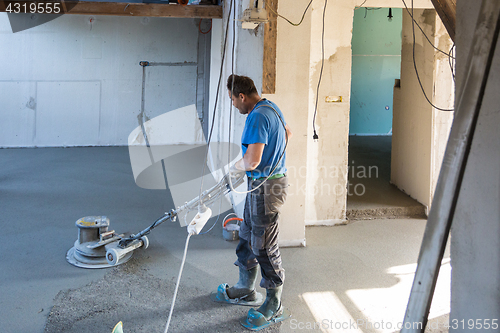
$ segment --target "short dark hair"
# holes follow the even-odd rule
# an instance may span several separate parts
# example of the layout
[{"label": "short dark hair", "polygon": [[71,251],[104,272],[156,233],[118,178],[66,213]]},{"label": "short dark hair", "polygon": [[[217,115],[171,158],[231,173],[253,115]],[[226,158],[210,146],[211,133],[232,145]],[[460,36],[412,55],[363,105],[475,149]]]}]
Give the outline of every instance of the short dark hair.
[{"label": "short dark hair", "polygon": [[227,89],[232,92],[234,96],[239,96],[240,93],[246,95],[250,95],[258,93],[254,83],[252,79],[246,76],[242,76],[233,74],[228,77],[227,84]]}]

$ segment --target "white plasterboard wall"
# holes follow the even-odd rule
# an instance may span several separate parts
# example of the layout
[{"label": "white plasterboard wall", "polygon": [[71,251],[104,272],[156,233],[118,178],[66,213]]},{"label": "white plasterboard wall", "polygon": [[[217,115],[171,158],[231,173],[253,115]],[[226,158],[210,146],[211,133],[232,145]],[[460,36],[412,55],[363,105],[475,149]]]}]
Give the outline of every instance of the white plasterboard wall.
[{"label": "white plasterboard wall", "polygon": [[[0,12],[0,45],[9,45],[0,49],[0,60],[6,65],[0,73],[0,83],[2,90],[0,97],[0,147],[108,145],[126,145],[129,133],[138,125],[138,116],[141,110],[142,69],[138,61],[167,62],[197,62],[198,19],[95,16],[90,24],[90,16],[80,15],[65,15],[42,25],[22,32],[12,33],[7,15]],[[149,118],[185,106],[196,103],[196,66],[176,67],[147,67],[145,115]]]},{"label": "white plasterboard wall", "polygon": [[[420,202],[429,209],[431,204],[453,116],[453,112],[437,110],[425,99],[415,73],[413,57],[413,37],[411,19],[407,13],[403,11],[403,33],[401,75],[401,88],[395,88],[398,102],[394,109],[392,145],[391,176],[391,182],[406,193]],[[454,85],[452,76],[447,57],[434,49],[425,39],[421,33],[415,33],[415,61],[417,65],[420,81],[428,97],[433,104],[442,109],[453,109]],[[431,9],[416,9],[414,13],[414,17],[437,47],[448,51],[453,44],[435,11]]]}]

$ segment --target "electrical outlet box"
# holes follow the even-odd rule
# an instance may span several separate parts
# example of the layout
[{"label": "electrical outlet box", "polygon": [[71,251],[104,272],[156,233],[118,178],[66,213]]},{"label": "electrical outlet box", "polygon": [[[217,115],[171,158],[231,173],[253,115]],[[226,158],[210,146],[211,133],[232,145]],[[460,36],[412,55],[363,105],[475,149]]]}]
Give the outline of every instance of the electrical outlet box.
[{"label": "electrical outlet box", "polygon": [[245,29],[255,29],[260,23],[264,23],[268,22],[267,15],[268,17],[267,12],[265,8],[249,8],[245,10],[244,9],[243,15],[241,20],[242,22],[242,28]]}]

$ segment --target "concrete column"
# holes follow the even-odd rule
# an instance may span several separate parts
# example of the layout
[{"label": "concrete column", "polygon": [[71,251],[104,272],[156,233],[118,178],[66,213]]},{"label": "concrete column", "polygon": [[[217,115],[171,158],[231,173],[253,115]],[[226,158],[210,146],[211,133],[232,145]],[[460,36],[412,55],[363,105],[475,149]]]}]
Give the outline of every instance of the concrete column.
[{"label": "concrete column", "polygon": [[[500,122],[500,96],[498,92],[500,88],[500,45],[497,41],[495,53],[481,108],[463,181],[451,230],[451,259],[452,271],[450,332],[468,332],[475,331],[498,332],[500,317],[500,263],[500,214],[499,210],[500,194],[500,135],[497,127]],[[467,61],[479,12],[479,4],[467,1],[457,1],[457,30],[456,34],[457,56],[457,100],[465,82],[467,70]],[[484,329],[479,328],[480,323]]]},{"label": "concrete column", "polygon": [[[438,111],[426,100],[416,75],[413,57],[413,43],[412,20],[408,13],[404,9],[403,19],[401,75],[400,88],[395,88],[395,102],[393,118],[392,152],[391,171],[391,182],[430,209],[430,207],[452,118],[452,112]],[[453,81],[446,56],[438,53],[425,38],[415,24],[415,60],[421,84],[430,102],[442,109],[453,109]],[[414,17],[425,33],[435,45],[449,51],[451,42],[435,11],[430,9],[414,9]]]},{"label": "concrete column", "polygon": [[[351,45],[353,13],[354,8],[351,4],[344,1],[329,1],[327,6],[324,33],[324,60],[321,84],[319,91],[315,126],[319,137],[319,141],[313,141],[313,120],[315,108],[317,86],[321,71],[322,61],[322,28],[324,1],[313,1],[311,36],[309,78],[309,88],[307,150],[307,178],[305,212],[307,225],[330,225],[345,221],[347,190],[347,156],[351,71]],[[330,103],[325,102],[327,96],[342,96],[342,101]]]},{"label": "concrete column", "polygon": [[[439,175],[440,170],[454,115],[454,112],[444,111],[432,108],[433,115],[432,120],[431,184],[430,183],[431,190],[429,202],[432,202]],[[433,72],[434,90],[433,103],[440,108],[449,109],[454,109],[455,89],[455,83],[453,79],[452,67],[454,71],[454,60],[450,60],[448,56],[440,52],[434,52],[434,68]],[[438,15],[436,18],[436,32],[432,40],[435,46],[441,50],[449,53],[453,43],[447,32],[445,27]]]},{"label": "concrete column", "polygon": [[[311,18],[309,11],[302,24],[296,27],[279,18],[278,23],[276,86],[276,93],[263,96],[277,103],[283,113],[287,123],[291,128],[293,135],[289,142],[286,154],[288,174],[290,186],[287,201],[282,211],[283,221],[280,227],[280,244],[286,246],[305,246],[305,203],[307,167],[307,142],[311,139],[308,135],[308,115],[309,61]],[[292,21],[298,23],[309,0],[279,0],[278,5],[278,12]]]}]

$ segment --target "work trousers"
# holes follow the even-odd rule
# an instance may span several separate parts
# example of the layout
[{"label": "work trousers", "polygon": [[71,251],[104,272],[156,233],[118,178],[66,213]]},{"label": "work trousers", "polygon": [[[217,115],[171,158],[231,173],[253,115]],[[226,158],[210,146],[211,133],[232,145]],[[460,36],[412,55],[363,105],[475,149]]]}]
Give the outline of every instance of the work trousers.
[{"label": "work trousers", "polygon": [[[237,247],[236,252],[238,258],[235,265],[248,270],[260,264],[261,269],[262,279],[260,285],[263,289],[275,288],[283,284],[285,276],[278,244],[280,210],[286,199],[288,187],[288,181],[286,176],[280,178],[267,180],[264,184],[257,189],[247,194],[244,212],[244,218],[239,232],[240,241]],[[248,190],[250,191],[262,184],[263,180],[253,180],[249,178],[248,183]]]}]

